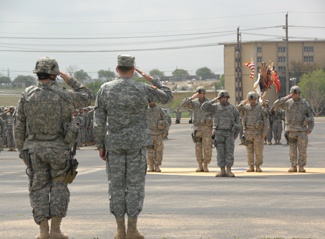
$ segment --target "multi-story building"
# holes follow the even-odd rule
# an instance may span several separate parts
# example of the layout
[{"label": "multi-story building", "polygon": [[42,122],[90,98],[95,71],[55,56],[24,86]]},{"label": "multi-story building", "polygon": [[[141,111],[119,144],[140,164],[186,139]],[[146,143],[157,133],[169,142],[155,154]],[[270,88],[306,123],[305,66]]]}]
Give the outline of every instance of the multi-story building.
[{"label": "multi-story building", "polygon": [[[321,67],[325,67],[325,40],[320,41],[316,39],[313,41],[289,41],[288,46],[289,50],[288,54],[289,62],[287,58],[286,45],[286,41],[255,41],[236,43],[223,43],[224,47],[224,66],[225,88],[231,96],[230,101],[233,105],[239,103],[241,100],[246,98],[248,92],[253,90],[253,85],[257,78],[260,68],[262,62],[266,62],[269,66],[269,61],[272,61],[278,73],[281,84],[281,91],[276,94],[274,85],[267,91],[266,98],[272,103],[278,98],[286,95],[286,81],[287,81],[286,77],[287,65],[289,66],[289,73],[292,67],[291,63],[295,62],[315,64]],[[253,81],[249,77],[251,70],[245,66],[245,62],[249,62],[252,58],[255,64],[255,75]],[[295,83],[295,82],[289,80],[289,87]]]}]

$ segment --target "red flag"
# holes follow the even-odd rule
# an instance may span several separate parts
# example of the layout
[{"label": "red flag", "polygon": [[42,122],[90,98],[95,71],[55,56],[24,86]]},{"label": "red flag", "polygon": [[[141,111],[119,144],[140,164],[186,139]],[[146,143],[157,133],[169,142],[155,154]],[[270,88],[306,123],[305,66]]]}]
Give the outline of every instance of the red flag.
[{"label": "red flag", "polygon": [[280,80],[276,71],[274,71],[272,77],[273,83],[276,87],[276,93],[278,93],[281,87]]}]

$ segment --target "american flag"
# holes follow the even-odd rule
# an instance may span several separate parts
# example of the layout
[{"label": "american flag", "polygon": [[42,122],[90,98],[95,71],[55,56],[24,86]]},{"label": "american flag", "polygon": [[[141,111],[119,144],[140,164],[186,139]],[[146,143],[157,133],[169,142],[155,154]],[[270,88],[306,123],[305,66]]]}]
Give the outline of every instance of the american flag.
[{"label": "american flag", "polygon": [[245,63],[245,67],[246,65],[251,71],[250,75],[249,76],[250,79],[252,80],[254,78],[255,66],[254,61],[252,60],[249,62]]}]

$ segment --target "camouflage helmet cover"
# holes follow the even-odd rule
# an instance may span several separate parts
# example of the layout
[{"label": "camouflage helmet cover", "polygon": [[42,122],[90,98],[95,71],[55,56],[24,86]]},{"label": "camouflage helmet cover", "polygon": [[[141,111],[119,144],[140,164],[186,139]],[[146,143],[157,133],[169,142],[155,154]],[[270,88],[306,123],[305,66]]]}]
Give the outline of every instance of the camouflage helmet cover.
[{"label": "camouflage helmet cover", "polygon": [[223,97],[225,97],[230,98],[229,93],[225,90],[220,90],[218,93],[217,99],[219,99]]},{"label": "camouflage helmet cover", "polygon": [[206,93],[206,90],[204,86],[200,86],[196,88],[196,92],[201,93]]},{"label": "camouflage helmet cover", "polygon": [[34,71],[33,69],[33,73],[46,73],[52,75],[60,75],[59,66],[56,60],[52,58],[48,57],[42,57],[44,58],[40,58],[37,62]]},{"label": "camouflage helmet cover", "polygon": [[135,63],[135,57],[128,55],[119,55],[118,57],[117,64],[118,66],[133,67],[134,67]]},{"label": "camouflage helmet cover", "polygon": [[253,91],[249,92],[247,95],[247,99],[257,99],[258,97],[257,93]]},{"label": "camouflage helmet cover", "polygon": [[295,85],[296,86],[292,86],[290,90],[290,94],[297,93],[301,94],[300,93],[302,92],[300,87]]}]

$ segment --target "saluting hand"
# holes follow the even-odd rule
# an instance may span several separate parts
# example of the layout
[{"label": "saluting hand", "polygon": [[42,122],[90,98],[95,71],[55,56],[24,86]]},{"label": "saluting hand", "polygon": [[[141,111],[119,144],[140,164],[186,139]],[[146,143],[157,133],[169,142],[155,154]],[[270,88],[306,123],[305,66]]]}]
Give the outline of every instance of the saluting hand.
[{"label": "saluting hand", "polygon": [[148,81],[150,81],[154,78],[153,77],[146,73],[137,68],[135,68],[136,71]]},{"label": "saluting hand", "polygon": [[71,77],[70,75],[60,71],[60,77],[63,78],[63,79],[66,83]]}]

